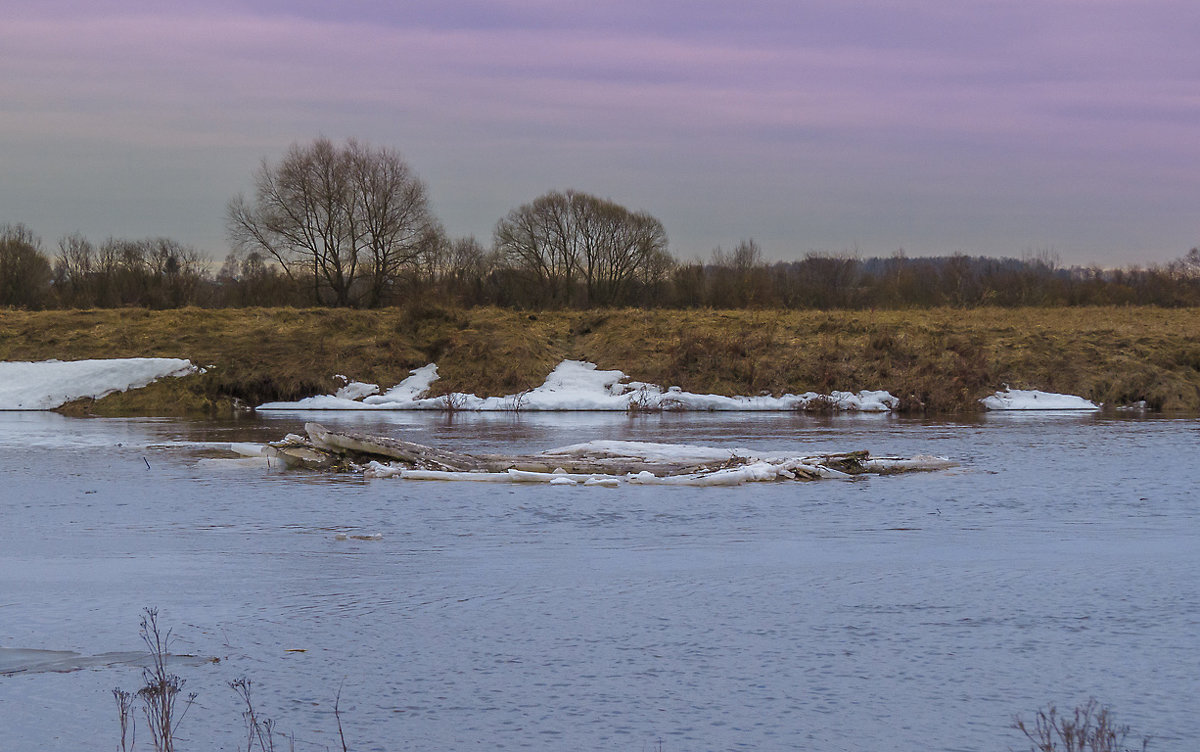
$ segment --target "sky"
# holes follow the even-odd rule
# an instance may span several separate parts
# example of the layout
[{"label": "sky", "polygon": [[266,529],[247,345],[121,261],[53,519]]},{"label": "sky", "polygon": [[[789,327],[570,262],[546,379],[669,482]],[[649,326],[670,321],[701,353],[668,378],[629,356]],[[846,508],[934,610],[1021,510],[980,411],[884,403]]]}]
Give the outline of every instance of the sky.
[{"label": "sky", "polygon": [[6,0],[0,12],[0,223],[24,222],[53,253],[61,236],[78,231],[93,239],[168,236],[221,259],[227,251],[225,207],[237,193],[252,194],[254,171],[296,143],[353,138],[398,150],[429,186],[434,211],[452,237],[474,235],[487,245],[499,218],[549,190],[574,188],[650,213],[664,222],[675,256],[691,260],[753,237],[768,259],[799,259],[806,254],[1052,256],[1068,264],[1130,265],[1167,262],[1200,244],[1200,7],[1194,0],[743,0],[604,0],[407,0],[403,2]]}]

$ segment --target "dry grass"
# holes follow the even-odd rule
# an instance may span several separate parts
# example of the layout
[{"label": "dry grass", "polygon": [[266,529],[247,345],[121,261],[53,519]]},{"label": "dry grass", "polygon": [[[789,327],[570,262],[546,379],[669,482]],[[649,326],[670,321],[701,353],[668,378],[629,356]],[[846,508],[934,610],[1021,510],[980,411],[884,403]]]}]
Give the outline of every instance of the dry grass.
[{"label": "dry grass", "polygon": [[1012,727],[1021,732],[1030,744],[1030,752],[1134,752],[1137,748],[1144,752],[1149,748],[1149,738],[1143,738],[1139,747],[1127,747],[1126,742],[1131,728],[1126,725],[1118,725],[1111,710],[1106,706],[1102,706],[1093,698],[1086,703],[1078,706],[1069,714],[1060,714],[1053,704],[1039,710],[1031,724],[1018,717],[1014,719]]},{"label": "dry grass", "polygon": [[210,368],[206,374],[165,382],[134,392],[72,407],[77,413],[162,415],[228,411],[236,400],[249,404],[330,392],[338,386],[334,373],[389,386],[428,361],[439,364],[438,390],[506,394],[537,386],[560,359],[577,358],[625,371],[634,379],[725,395],[884,388],[901,397],[907,407],[941,412],[976,409],[976,400],[1003,385],[1072,393],[1112,404],[1145,399],[1153,408],[1169,410],[1200,410],[1200,309],[1116,308],[927,310],[866,312],[629,310],[536,312],[422,306],[374,311],[316,309],[128,310],[0,312],[0,361],[145,356],[183,357]]}]

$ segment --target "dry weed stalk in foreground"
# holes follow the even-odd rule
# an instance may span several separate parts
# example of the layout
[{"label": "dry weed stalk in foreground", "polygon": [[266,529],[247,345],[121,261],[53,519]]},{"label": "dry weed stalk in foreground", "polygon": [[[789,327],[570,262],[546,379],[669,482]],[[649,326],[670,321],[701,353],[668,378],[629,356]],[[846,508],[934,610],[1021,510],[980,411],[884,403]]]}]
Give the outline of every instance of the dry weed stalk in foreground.
[{"label": "dry weed stalk in foreground", "polygon": [[[261,717],[253,705],[251,694],[252,681],[243,677],[228,683],[230,688],[242,699],[246,707],[243,714],[247,729],[247,743],[245,748],[246,752],[253,752],[256,743],[261,752],[276,752],[275,735],[276,723],[273,719]],[[294,751],[295,745],[294,735],[288,737],[284,735],[289,741],[289,749]]]},{"label": "dry weed stalk in foreground", "polygon": [[[175,731],[197,697],[195,693],[189,694],[181,709],[176,703],[185,683],[184,679],[167,671],[166,667],[171,631],[162,633],[157,621],[158,609],[146,608],[140,623],[140,635],[149,650],[151,665],[143,670],[144,685],[135,695],[142,700],[142,708],[151,737],[151,742],[156,752],[175,752]],[[126,750],[126,736],[128,731],[128,749],[132,750],[135,737],[135,724],[133,706],[133,694],[117,688],[112,690],[118,706],[122,734],[121,749]]]},{"label": "dry weed stalk in foreground", "polygon": [[129,752],[134,748],[136,737],[136,720],[133,702],[134,694],[114,687],[113,694],[118,709],[121,734],[120,748],[122,752]]},{"label": "dry weed stalk in foreground", "polygon": [[[1108,706],[1100,706],[1093,697],[1086,704],[1076,707],[1072,715],[1060,715],[1053,703],[1038,711],[1031,726],[1018,716],[1014,718],[1012,727],[1024,734],[1031,744],[1030,752],[1133,752],[1133,748],[1124,746],[1130,730],[1128,725],[1117,725]],[[1148,748],[1149,738],[1143,738],[1140,748],[1143,752]]]},{"label": "dry weed stalk in foreground", "polygon": [[[140,625],[140,635],[149,650],[150,666],[143,669],[144,686],[135,693],[115,688],[112,692],[117,705],[121,733],[120,752],[134,752],[137,720],[134,699],[140,697],[154,752],[174,752],[178,727],[197,697],[196,693],[189,694],[181,708],[176,704],[186,680],[167,672],[166,665],[169,655],[170,629],[164,634],[158,624],[158,610],[149,607],[144,610]],[[252,702],[252,681],[243,677],[227,683],[245,705],[243,713],[247,734],[244,752],[277,752],[276,738],[287,739],[290,752],[295,750],[295,736],[279,732],[275,721],[260,714]],[[342,752],[348,752],[340,712],[341,685],[339,685],[333,708]],[[244,749],[239,743],[235,749]]]}]

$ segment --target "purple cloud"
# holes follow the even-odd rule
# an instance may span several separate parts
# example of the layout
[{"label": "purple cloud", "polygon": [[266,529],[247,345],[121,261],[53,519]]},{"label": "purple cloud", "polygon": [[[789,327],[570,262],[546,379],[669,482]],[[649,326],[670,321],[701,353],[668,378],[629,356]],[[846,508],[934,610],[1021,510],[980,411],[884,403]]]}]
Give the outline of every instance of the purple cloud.
[{"label": "purple cloud", "polygon": [[1200,122],[1200,57],[1194,54],[1200,10],[1189,3],[1062,0],[1038,4],[910,2],[716,3],[604,3],[580,9],[555,2],[143,3],[18,2],[1,30],[0,157],[13,177],[0,192],[0,204],[51,238],[77,228],[89,233],[168,234],[222,253],[224,201],[247,186],[257,160],[316,135],[356,136],[400,148],[429,183],[450,232],[486,236],[499,215],[550,188],[571,186],[605,195],[660,216],[681,255],[700,254],[754,235],[773,256],[832,251],[1019,254],[1030,247],[1053,247],[1072,261],[1118,262],[1170,259],[1198,242],[1197,214],[1188,201],[1200,186],[1200,148],[1191,123]]}]

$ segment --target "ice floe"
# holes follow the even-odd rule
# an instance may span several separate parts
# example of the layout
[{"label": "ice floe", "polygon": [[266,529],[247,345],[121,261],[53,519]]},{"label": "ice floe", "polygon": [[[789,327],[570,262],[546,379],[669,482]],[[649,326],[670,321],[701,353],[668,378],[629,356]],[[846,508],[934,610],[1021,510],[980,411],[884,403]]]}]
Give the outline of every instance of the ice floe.
[{"label": "ice floe", "polygon": [[1072,395],[1044,392],[1036,390],[1021,390],[1008,388],[1006,384],[1005,389],[997,392],[981,400],[982,404],[989,410],[1100,410],[1100,406],[1082,397]]},{"label": "ice floe", "polygon": [[594,363],[564,359],[548,376],[541,386],[521,393],[499,397],[480,397],[474,394],[458,393],[436,397],[424,397],[438,376],[436,364],[431,364],[413,370],[408,378],[380,395],[376,385],[352,381],[332,395],[315,396],[292,402],[271,402],[258,406],[257,410],[455,410],[488,412],[525,411],[766,411],[825,410],[867,412],[887,412],[898,407],[899,400],[886,391],[835,392],[825,395],[812,392],[774,396],[726,396],[686,392],[677,387],[664,388],[658,385],[628,380],[621,370],[600,370]]},{"label": "ice floe", "polygon": [[429,481],[547,484],[557,486],[681,485],[690,486],[733,486],[752,482],[833,479],[849,479],[862,474],[886,474],[950,468],[957,464],[945,457],[872,457],[865,451],[804,455],[777,454],[746,449],[600,440],[567,446],[530,455],[471,454],[414,443],[399,438],[333,430],[313,422],[305,425],[307,437],[290,435],[282,441],[270,443],[265,451],[286,467],[362,473],[366,477]]},{"label": "ice floe", "polygon": [[96,359],[72,361],[0,362],[0,410],[50,410],[77,399],[88,398],[98,399],[113,393],[144,387],[161,378],[184,376],[198,371],[189,360],[169,358],[127,358],[123,359]]},{"label": "ice floe", "polygon": [[484,482],[493,483],[540,483],[549,485],[618,487],[624,483],[632,485],[669,485],[702,487],[735,486],[757,482],[827,479],[852,479],[863,473],[882,474],[950,469],[958,464],[944,457],[919,456],[911,458],[866,458],[854,467],[855,472],[846,472],[828,466],[829,457],[800,457],[753,460],[742,459],[746,464],[734,467],[698,470],[676,474],[645,471],[615,475],[598,473],[588,474],[559,472],[547,473],[510,469],[500,472],[460,471],[446,471],[414,469],[374,462],[365,469],[366,477],[396,477],[407,480]]},{"label": "ice floe", "polygon": [[[0,647],[0,676],[10,676],[19,674],[54,673],[65,673],[92,668],[133,665],[146,667],[153,664],[153,656],[147,652],[110,652],[87,656],[74,651]],[[181,664],[195,666],[210,663],[216,659],[187,655],[167,655],[166,660],[171,664]]]}]

